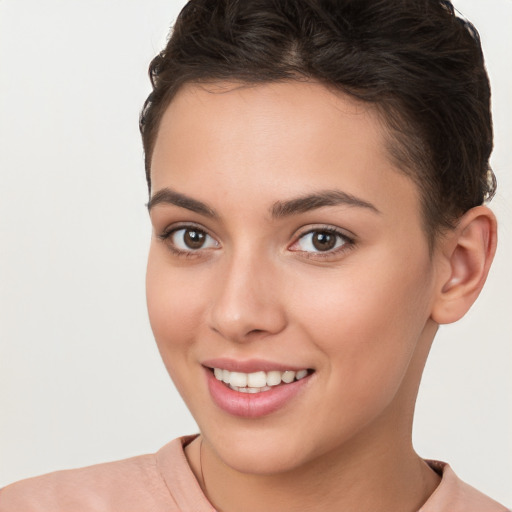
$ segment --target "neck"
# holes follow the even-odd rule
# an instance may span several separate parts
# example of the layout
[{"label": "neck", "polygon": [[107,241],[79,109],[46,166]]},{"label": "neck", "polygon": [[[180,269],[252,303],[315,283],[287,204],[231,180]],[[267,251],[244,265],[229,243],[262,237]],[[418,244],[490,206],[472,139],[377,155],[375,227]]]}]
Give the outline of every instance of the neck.
[{"label": "neck", "polygon": [[382,512],[392,510],[396,512],[416,512],[438,486],[439,478],[416,454],[412,448],[403,449],[403,439],[396,443],[368,443],[368,438],[363,435],[349,449],[345,448],[319,457],[305,466],[278,474],[260,475],[241,473],[224,464],[216,455],[206,441],[199,438],[189,446],[187,455],[205,493],[217,510],[224,512],[261,512],[294,511],[341,510],[364,512]]}]

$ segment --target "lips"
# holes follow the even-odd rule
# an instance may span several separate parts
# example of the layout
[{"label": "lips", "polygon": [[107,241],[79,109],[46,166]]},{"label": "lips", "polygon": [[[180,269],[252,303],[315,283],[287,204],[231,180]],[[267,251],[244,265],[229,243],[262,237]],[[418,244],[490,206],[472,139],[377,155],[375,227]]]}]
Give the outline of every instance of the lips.
[{"label": "lips", "polygon": [[309,383],[313,370],[305,368],[293,367],[286,367],[282,365],[264,361],[238,361],[223,359],[217,359],[204,362],[208,388],[213,401],[222,410],[232,415],[247,418],[255,418],[268,415],[284,407],[298,395]]},{"label": "lips", "polygon": [[261,359],[237,360],[226,358],[216,358],[203,361],[202,365],[211,369],[216,368],[225,369],[232,372],[236,372],[251,373],[259,371],[281,371],[283,372],[287,370],[296,371],[296,372],[305,368],[300,366],[278,363]]}]

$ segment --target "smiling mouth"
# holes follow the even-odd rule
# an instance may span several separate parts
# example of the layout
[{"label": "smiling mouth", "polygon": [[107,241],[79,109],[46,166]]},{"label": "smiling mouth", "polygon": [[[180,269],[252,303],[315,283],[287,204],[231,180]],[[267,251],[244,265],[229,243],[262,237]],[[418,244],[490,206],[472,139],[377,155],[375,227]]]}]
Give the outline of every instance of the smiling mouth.
[{"label": "smiling mouth", "polygon": [[250,373],[236,372],[220,368],[212,368],[215,379],[222,382],[231,389],[243,393],[258,393],[268,391],[277,386],[285,385],[302,379],[311,374],[313,370],[309,369],[277,371],[259,371]]}]

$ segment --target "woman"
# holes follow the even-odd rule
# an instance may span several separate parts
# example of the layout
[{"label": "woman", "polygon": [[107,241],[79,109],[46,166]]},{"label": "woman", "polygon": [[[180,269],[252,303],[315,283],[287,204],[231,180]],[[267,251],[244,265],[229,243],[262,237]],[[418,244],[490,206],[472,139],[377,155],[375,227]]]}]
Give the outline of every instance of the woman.
[{"label": "woman", "polygon": [[190,2],[181,14],[168,45],[151,65],[153,90],[140,117],[150,197],[148,205],[154,231],[149,258],[147,280],[148,309],[155,338],[166,367],[200,427],[200,436],[175,441],[156,454],[14,484],[1,493],[6,511],[37,506],[41,509],[180,510],[424,510],[506,510],[460,481],[446,464],[421,461],[412,448],[411,435],[414,405],[423,367],[438,325],[456,321],[468,311],[485,282],[496,246],[496,220],[483,202],[493,194],[494,182],[487,164],[492,145],[487,79],[476,32],[455,16],[448,2],[280,2]]}]

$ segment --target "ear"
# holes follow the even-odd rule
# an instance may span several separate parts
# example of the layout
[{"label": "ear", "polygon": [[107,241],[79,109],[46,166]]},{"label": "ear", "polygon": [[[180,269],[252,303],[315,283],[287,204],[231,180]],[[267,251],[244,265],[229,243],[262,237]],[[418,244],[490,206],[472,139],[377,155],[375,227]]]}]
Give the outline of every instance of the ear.
[{"label": "ear", "polygon": [[497,241],[497,224],[495,216],[490,209],[484,206],[478,206],[468,211],[461,218],[456,228],[448,233],[440,242],[438,256],[442,259],[436,285],[437,289],[431,315],[432,319],[439,324],[446,324],[454,322],[462,318],[476,300],[486,280],[495,253]]}]

